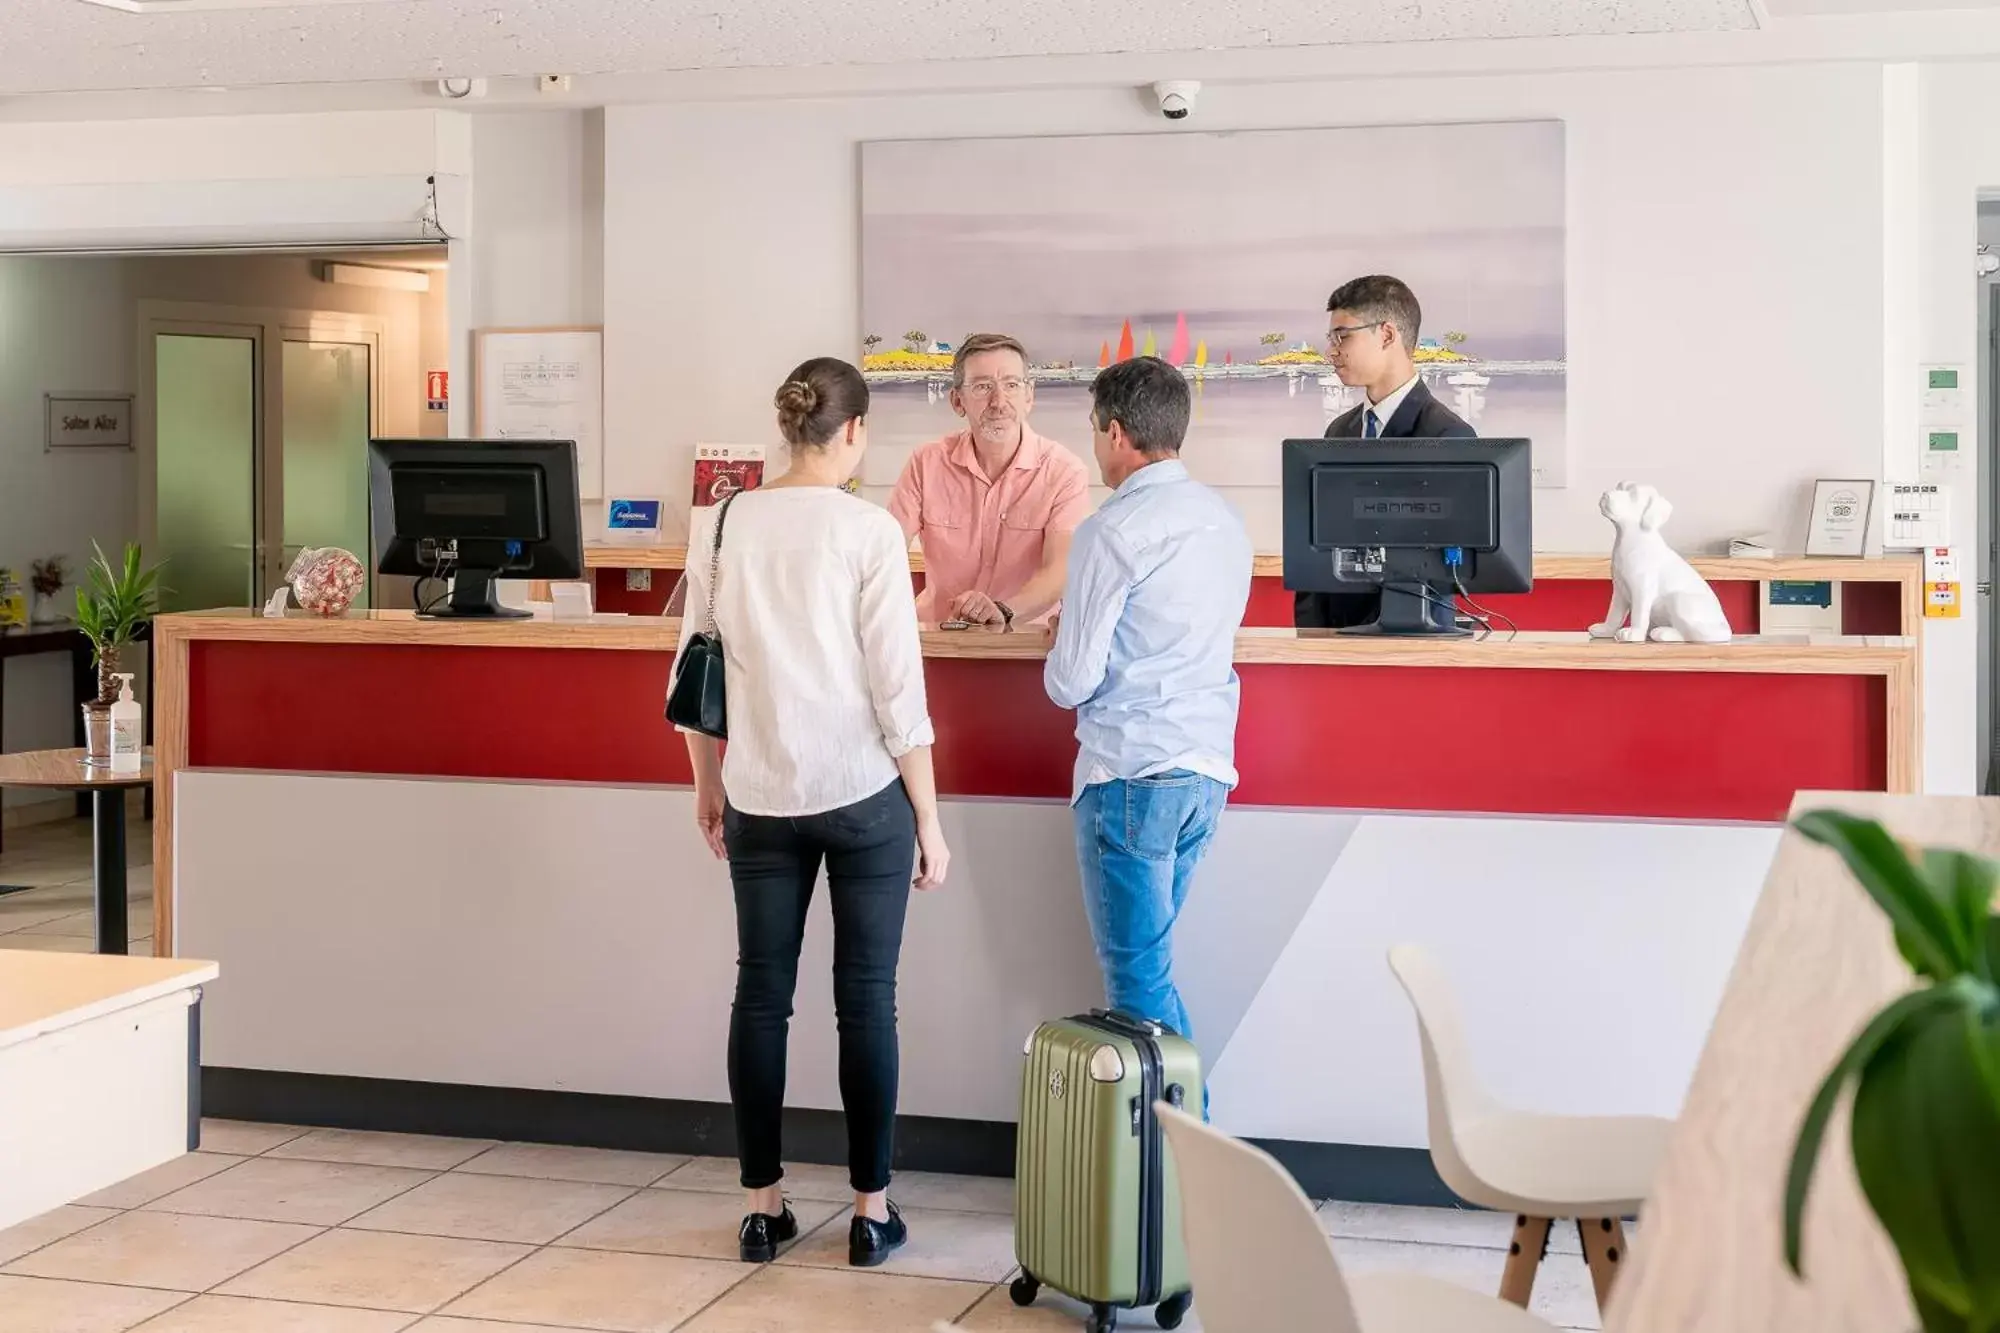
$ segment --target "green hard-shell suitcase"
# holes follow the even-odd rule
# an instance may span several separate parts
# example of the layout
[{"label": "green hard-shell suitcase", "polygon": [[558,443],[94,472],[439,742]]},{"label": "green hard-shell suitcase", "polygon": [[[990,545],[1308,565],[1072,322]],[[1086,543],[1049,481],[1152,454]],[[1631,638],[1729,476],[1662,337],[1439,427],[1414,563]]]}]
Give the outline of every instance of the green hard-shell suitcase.
[{"label": "green hard-shell suitcase", "polygon": [[1044,1284],[1092,1306],[1088,1333],[1110,1333],[1121,1309],[1157,1305],[1156,1319],[1163,1330],[1177,1327],[1191,1304],[1177,1184],[1154,1107],[1159,1100],[1177,1106],[1202,1096],[1199,1056],[1191,1043],[1163,1026],[1101,1010],[1040,1025],[1027,1042],[1017,1148],[1015,1238],[1022,1273],[1010,1290],[1016,1305],[1032,1304]]}]

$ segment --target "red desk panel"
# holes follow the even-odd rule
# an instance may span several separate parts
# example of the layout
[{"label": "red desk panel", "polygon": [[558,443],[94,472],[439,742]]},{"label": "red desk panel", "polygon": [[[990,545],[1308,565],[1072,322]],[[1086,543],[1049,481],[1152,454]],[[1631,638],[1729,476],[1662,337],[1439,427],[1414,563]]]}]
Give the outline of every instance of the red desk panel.
[{"label": "red desk panel", "polygon": [[[1282,806],[1757,820],[1781,820],[1796,789],[1881,790],[1886,784],[1886,696],[1882,677],[1694,672],[1348,666],[1246,665],[1238,748],[1241,802]],[[636,651],[194,640],[189,649],[189,761],[193,766],[615,783],[687,783],[685,749],[661,718],[668,655]],[[1066,799],[1075,753],[1072,716],[1047,702],[1038,661],[930,659],[928,668],[940,788],[948,795]]]}]

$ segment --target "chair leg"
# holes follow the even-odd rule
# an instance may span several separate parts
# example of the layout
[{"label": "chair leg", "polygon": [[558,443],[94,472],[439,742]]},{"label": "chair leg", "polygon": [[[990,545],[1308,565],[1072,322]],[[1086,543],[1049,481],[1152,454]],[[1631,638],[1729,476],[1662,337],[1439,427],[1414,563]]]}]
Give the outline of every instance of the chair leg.
[{"label": "chair leg", "polygon": [[1608,1309],[1615,1280],[1626,1259],[1627,1243],[1621,1220],[1614,1218],[1599,1219],[1578,1219],[1576,1224],[1583,1253],[1591,1275],[1600,1312]]},{"label": "chair leg", "polygon": [[1529,1305],[1538,1268],[1545,1255],[1552,1222],[1551,1218],[1520,1215],[1517,1219],[1501,1283],[1500,1298],[1524,1309]]}]

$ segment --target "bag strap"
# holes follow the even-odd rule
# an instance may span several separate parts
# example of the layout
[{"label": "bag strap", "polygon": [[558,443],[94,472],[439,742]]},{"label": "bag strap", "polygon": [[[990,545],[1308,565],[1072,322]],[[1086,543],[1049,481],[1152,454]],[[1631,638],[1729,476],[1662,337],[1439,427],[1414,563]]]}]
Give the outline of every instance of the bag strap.
[{"label": "bag strap", "polygon": [[719,508],[710,559],[710,587],[707,599],[707,632],[712,636],[717,633],[715,608],[719,575],[719,558],[727,514],[731,505],[741,492],[737,491],[726,498]]}]

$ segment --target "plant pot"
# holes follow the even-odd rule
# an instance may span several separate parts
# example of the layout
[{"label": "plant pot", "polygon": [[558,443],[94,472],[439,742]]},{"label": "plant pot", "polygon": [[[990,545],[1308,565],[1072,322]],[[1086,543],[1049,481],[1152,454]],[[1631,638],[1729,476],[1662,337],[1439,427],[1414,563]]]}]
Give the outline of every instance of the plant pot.
[{"label": "plant pot", "polygon": [[111,760],[112,730],[110,705],[92,702],[82,705],[85,733],[85,764],[94,767],[109,767]]},{"label": "plant pot", "polygon": [[37,592],[33,594],[31,606],[30,623],[37,625],[55,624],[63,620],[64,616],[58,607],[54,595]]}]

